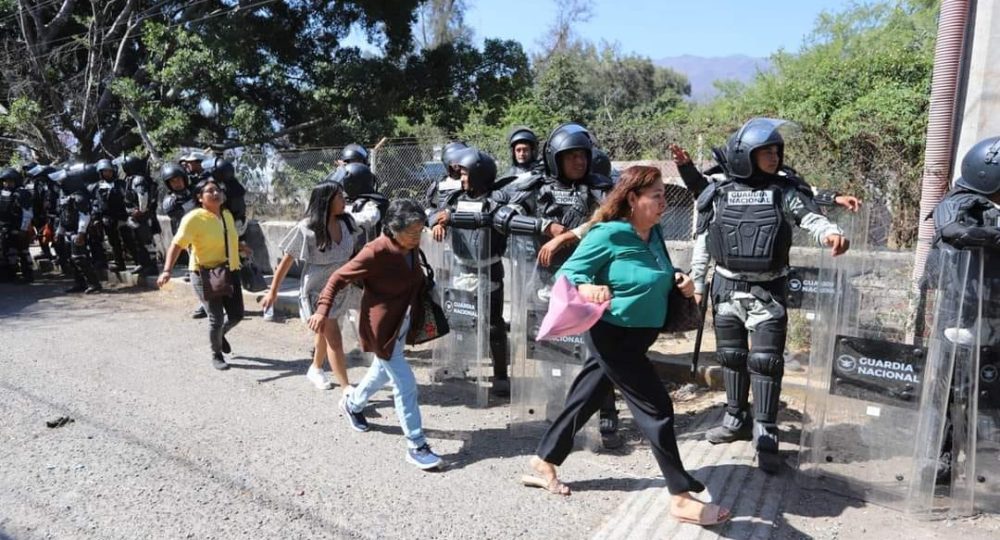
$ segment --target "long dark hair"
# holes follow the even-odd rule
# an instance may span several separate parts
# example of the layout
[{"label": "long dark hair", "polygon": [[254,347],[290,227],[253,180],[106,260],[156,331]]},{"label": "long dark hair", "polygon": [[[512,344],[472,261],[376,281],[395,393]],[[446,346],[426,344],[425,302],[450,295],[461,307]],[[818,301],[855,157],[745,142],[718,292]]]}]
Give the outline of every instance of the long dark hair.
[{"label": "long dark hair", "polygon": [[[339,194],[343,193],[343,186],[335,182],[323,182],[313,187],[306,212],[307,227],[314,233],[318,248],[322,251],[329,247],[331,240],[327,226],[329,214],[332,208],[331,201]],[[346,223],[350,234],[354,234],[355,226],[351,217],[347,213],[336,216]]]}]

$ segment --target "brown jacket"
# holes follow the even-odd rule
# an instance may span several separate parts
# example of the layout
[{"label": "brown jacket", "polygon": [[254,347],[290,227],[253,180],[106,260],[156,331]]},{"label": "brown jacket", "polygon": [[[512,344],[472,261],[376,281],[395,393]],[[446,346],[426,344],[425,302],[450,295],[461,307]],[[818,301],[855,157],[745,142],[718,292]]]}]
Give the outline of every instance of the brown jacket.
[{"label": "brown jacket", "polygon": [[[387,236],[382,235],[369,243],[353,258],[331,275],[317,302],[316,313],[325,317],[330,311],[333,299],[338,292],[354,281],[362,281],[364,288],[360,307],[359,336],[363,350],[384,359],[390,359],[407,307],[412,307],[410,328],[415,328],[422,323],[420,293],[424,283],[424,277],[417,251],[407,252]],[[408,265],[404,257],[412,257],[412,266]]]}]

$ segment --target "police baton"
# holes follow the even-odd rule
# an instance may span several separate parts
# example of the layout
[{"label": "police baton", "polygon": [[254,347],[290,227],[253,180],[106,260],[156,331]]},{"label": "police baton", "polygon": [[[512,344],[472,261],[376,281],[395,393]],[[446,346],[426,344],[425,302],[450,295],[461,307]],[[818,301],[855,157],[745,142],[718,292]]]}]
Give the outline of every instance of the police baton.
[{"label": "police baton", "polygon": [[697,369],[699,361],[699,356],[703,337],[709,294],[711,287],[707,287],[699,305],[700,321],[696,334],[693,353],[691,361],[691,376],[695,377],[697,373]]}]

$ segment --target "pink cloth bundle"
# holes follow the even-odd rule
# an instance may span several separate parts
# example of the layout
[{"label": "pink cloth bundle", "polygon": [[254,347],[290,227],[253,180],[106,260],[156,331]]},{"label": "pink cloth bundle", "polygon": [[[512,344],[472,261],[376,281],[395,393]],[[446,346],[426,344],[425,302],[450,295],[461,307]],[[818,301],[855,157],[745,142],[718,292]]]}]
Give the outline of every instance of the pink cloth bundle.
[{"label": "pink cloth bundle", "polygon": [[581,334],[587,330],[595,324],[609,305],[611,301],[606,301],[599,304],[589,302],[582,297],[575,286],[564,276],[560,276],[552,288],[548,310],[541,324],[536,341],[551,338]]}]

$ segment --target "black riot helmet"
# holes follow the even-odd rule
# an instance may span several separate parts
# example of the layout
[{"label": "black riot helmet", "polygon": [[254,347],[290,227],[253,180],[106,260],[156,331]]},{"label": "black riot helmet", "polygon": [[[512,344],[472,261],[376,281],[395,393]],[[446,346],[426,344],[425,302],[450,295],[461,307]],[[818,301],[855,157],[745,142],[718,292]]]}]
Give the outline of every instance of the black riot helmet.
[{"label": "black riot helmet", "polygon": [[[512,129],[508,139],[508,145],[510,149],[511,161],[513,165],[518,166],[529,165],[537,156],[538,139],[535,133],[529,128],[525,126],[516,126]],[[514,153],[514,146],[521,143],[528,143],[532,148],[532,155],[528,162],[523,164],[518,162]]]},{"label": "black riot helmet", "polygon": [[491,191],[497,175],[497,166],[495,160],[489,155],[474,148],[467,148],[458,155],[457,165],[465,169],[468,175],[468,190],[477,195]]},{"label": "black riot helmet", "polygon": [[59,170],[58,169],[49,165],[36,164],[33,168],[27,170],[26,172],[27,176],[31,178],[42,177],[47,177],[52,174]]},{"label": "black riot helmet", "polygon": [[104,179],[103,175],[103,171],[108,170],[112,172],[112,178],[117,171],[117,169],[110,159],[101,159],[95,164],[95,168],[99,175]]},{"label": "black riot helmet", "polygon": [[341,150],[340,161],[347,163],[360,163],[365,165],[369,165],[369,153],[364,147],[356,143],[352,143],[347,145]]},{"label": "black riot helmet", "polygon": [[567,123],[559,126],[549,135],[544,147],[544,154],[546,171],[549,175],[561,179],[565,177],[559,167],[558,155],[571,150],[585,150],[588,161],[588,172],[592,171],[592,152],[594,145],[594,139],[590,132],[580,124],[572,123]]},{"label": "black riot helmet", "polygon": [[610,178],[612,175],[612,166],[610,158],[604,151],[597,148],[594,148],[592,152],[591,166],[592,172]]},{"label": "black riot helmet", "polygon": [[348,163],[338,168],[324,181],[330,181],[342,184],[347,198],[353,200],[362,195],[375,193],[375,177],[368,166],[360,163]]},{"label": "black riot helmet", "polygon": [[63,169],[57,169],[49,175],[50,180],[56,183],[62,191],[68,194],[80,192],[86,189],[87,186],[98,181],[100,178],[94,165],[82,163],[74,163]]},{"label": "black riot helmet", "polygon": [[779,161],[779,170],[783,164],[784,156],[784,139],[779,130],[784,126],[793,126],[795,125],[783,119],[761,118],[754,118],[749,120],[735,133],[729,137],[725,153],[727,165],[731,176],[738,178],[748,178],[753,175],[756,167],[753,161],[752,153],[757,149],[773,145],[778,145]]},{"label": "black riot helmet", "polygon": [[122,169],[126,176],[146,176],[148,167],[147,161],[136,156],[126,156],[122,162]]},{"label": "black riot helmet", "polygon": [[159,179],[169,191],[173,192],[169,182],[173,178],[178,177],[183,178],[185,189],[188,187],[189,179],[186,171],[178,165],[173,163],[167,163],[161,168],[160,172]]},{"label": "black riot helmet", "polygon": [[1000,191],[1000,137],[990,137],[975,144],[965,155],[962,160],[960,178],[955,182],[957,186],[985,195],[991,195]]},{"label": "black riot helmet", "polygon": [[12,167],[7,167],[0,170],[0,184],[5,184],[8,182],[13,182],[15,186],[19,186],[22,184],[23,178],[20,172],[16,169]]},{"label": "black riot helmet", "polygon": [[222,182],[227,182],[232,181],[235,177],[235,170],[233,164],[225,159],[213,156],[205,159],[201,163],[203,174],[209,174],[216,179]]},{"label": "black riot helmet", "polygon": [[442,150],[441,159],[446,168],[456,163],[459,155],[465,150],[469,148],[466,143],[458,141],[454,141],[446,144]]}]

